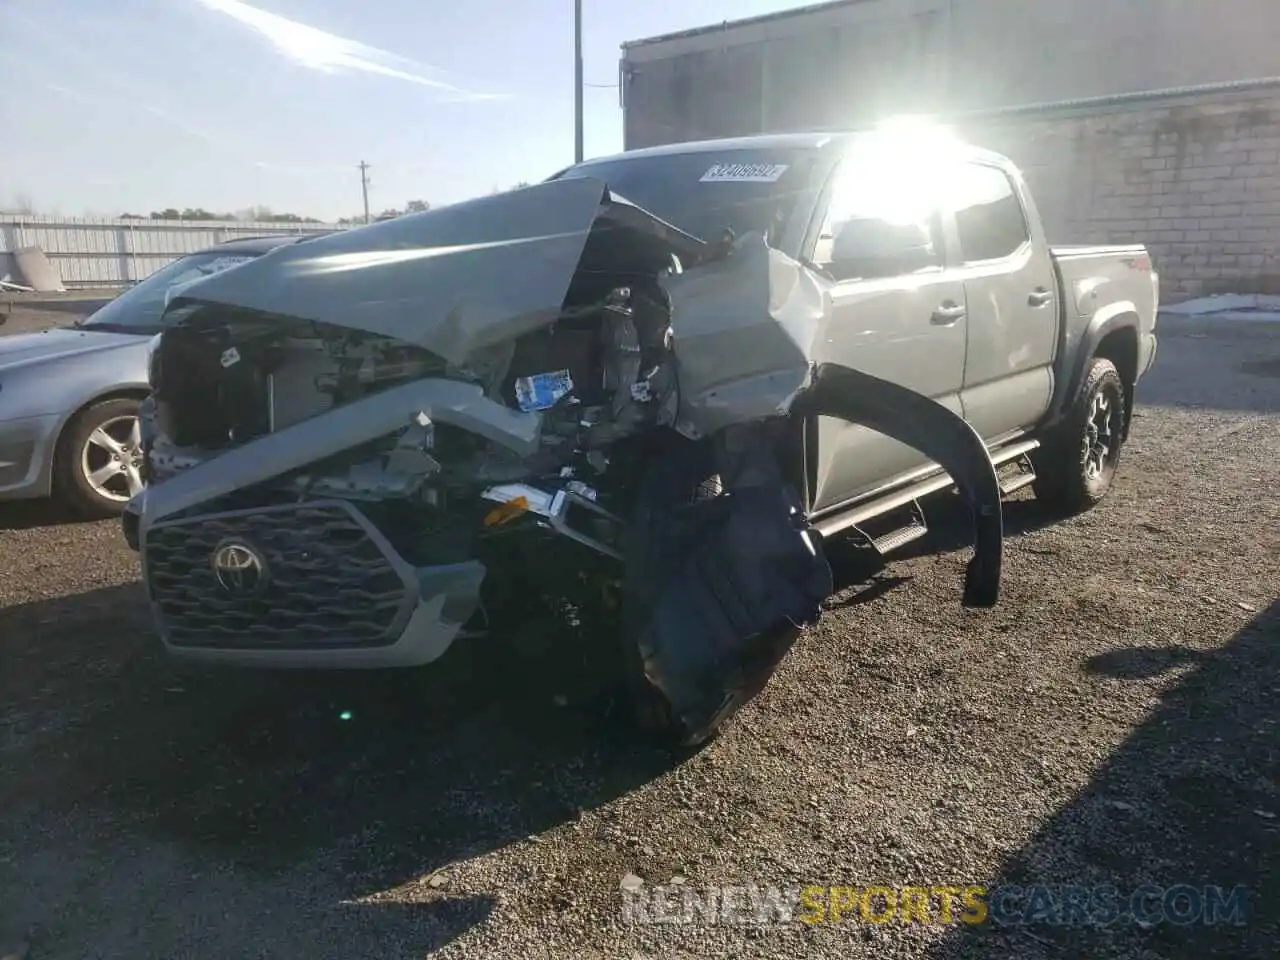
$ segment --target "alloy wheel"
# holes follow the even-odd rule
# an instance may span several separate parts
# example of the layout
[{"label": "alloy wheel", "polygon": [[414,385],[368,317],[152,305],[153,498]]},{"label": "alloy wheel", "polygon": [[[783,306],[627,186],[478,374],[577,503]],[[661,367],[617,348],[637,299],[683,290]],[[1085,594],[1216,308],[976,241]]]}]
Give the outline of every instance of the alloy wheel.
[{"label": "alloy wheel", "polygon": [[142,490],[142,449],[139,419],[135,416],[122,416],[105,421],[90,433],[81,453],[81,469],[87,483],[94,492],[105,500],[116,503],[126,502]]},{"label": "alloy wheel", "polygon": [[1088,416],[1083,443],[1084,467],[1089,480],[1096,480],[1104,471],[1113,453],[1115,440],[1118,435],[1116,417],[1120,407],[1106,391],[1099,391],[1093,398]]}]

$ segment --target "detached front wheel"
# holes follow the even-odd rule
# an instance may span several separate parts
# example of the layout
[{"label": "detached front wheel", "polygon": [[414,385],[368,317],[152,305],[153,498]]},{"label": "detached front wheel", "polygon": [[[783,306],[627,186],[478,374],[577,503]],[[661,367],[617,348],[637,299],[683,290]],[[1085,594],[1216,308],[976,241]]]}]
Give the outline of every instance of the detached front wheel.
[{"label": "detached front wheel", "polygon": [[1052,431],[1034,457],[1037,478],[1033,488],[1038,500],[1051,510],[1064,513],[1077,513],[1089,509],[1101,501],[1111,487],[1119,466],[1127,410],[1124,384],[1114,364],[1106,358],[1094,358],[1067,417]]}]

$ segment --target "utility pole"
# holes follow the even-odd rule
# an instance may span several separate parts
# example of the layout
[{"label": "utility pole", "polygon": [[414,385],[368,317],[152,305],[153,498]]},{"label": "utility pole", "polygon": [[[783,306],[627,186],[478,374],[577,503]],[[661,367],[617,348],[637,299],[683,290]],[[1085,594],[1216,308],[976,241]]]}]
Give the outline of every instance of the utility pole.
[{"label": "utility pole", "polygon": [[361,180],[363,203],[364,222],[367,224],[371,223],[370,216],[368,193],[368,187],[369,183],[367,173],[369,166],[363,159],[358,165],[361,175]]},{"label": "utility pole", "polygon": [[582,46],[582,0],[574,0],[574,38],[575,60],[575,163],[581,163],[584,159],[583,110],[583,69]]}]

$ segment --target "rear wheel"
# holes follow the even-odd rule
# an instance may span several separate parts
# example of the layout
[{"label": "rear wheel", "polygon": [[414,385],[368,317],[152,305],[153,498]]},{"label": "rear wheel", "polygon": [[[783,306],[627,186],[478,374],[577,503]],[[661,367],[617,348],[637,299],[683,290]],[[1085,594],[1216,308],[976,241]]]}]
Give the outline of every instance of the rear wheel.
[{"label": "rear wheel", "polygon": [[59,441],[54,463],[56,493],[77,513],[88,518],[102,518],[120,515],[130,499],[142,489],[142,451],[139,430],[139,401],[131,398],[117,398],[96,403],[76,414],[66,426]]},{"label": "rear wheel", "polygon": [[1037,477],[1034,488],[1037,499],[1050,509],[1065,513],[1074,513],[1089,509],[1102,500],[1112,485],[1119,465],[1126,413],[1126,393],[1123,381],[1112,361],[1099,357],[1092,360],[1078,394],[1067,416],[1045,439],[1043,445],[1034,455]]}]

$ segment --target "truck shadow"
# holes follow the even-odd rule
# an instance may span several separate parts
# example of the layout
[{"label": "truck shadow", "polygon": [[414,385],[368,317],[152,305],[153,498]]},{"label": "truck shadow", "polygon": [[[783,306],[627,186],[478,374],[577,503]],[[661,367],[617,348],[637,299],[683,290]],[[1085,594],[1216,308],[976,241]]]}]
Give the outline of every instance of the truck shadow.
[{"label": "truck shadow", "polygon": [[[1279,600],[1241,629],[1224,648],[1207,655],[1177,647],[1163,649],[1143,648],[1099,655],[1085,669],[1129,684],[1176,669],[1186,670],[1150,717],[1100,768],[1088,786],[991,877],[967,881],[1018,890],[1001,911],[1009,923],[956,928],[929,954],[936,960],[1003,958],[1157,956],[1171,960],[1274,958],[1280,938],[1280,727],[1280,604]],[[1126,917],[1104,928],[1084,923],[1068,926],[1059,893],[1065,885],[1095,890],[1103,884],[1116,888],[1122,909],[1145,883],[1165,889],[1188,884],[1202,899],[1184,899],[1179,908],[1190,922],[1174,923],[1164,914],[1158,890],[1138,905],[1154,923],[1145,927]],[[1209,916],[1206,886],[1221,887],[1225,901],[1236,887],[1244,889],[1241,914]],[[1028,912],[1031,888],[1045,886],[1051,892],[1038,915]]]},{"label": "truck shadow", "polygon": [[50,498],[0,502],[0,530],[13,530],[43,528],[73,523],[91,522],[75,516],[67,509]]},{"label": "truck shadow", "polygon": [[[416,672],[328,674],[182,672],[159,650],[139,584],[0,610],[0,751],[7,769],[0,781],[0,807],[15,812],[17,842],[8,851],[17,870],[49,856],[51,835],[76,841],[104,818],[151,845],[176,846],[198,867],[307,877],[305,890],[332,889],[329,904],[367,897],[563,824],[671,769],[673,758],[617,728],[600,728],[612,705],[601,700],[598,657],[521,654],[522,643],[494,640],[462,641],[434,667]],[[446,941],[486,916],[491,903],[415,904],[432,915],[429,940],[413,942],[413,957]],[[77,876],[70,872],[52,888],[27,893],[43,902],[77,901]],[[391,925],[407,923],[397,904],[373,903],[362,907]],[[368,937],[372,920],[352,925],[353,936]],[[331,955],[333,942],[307,955]]]}]

